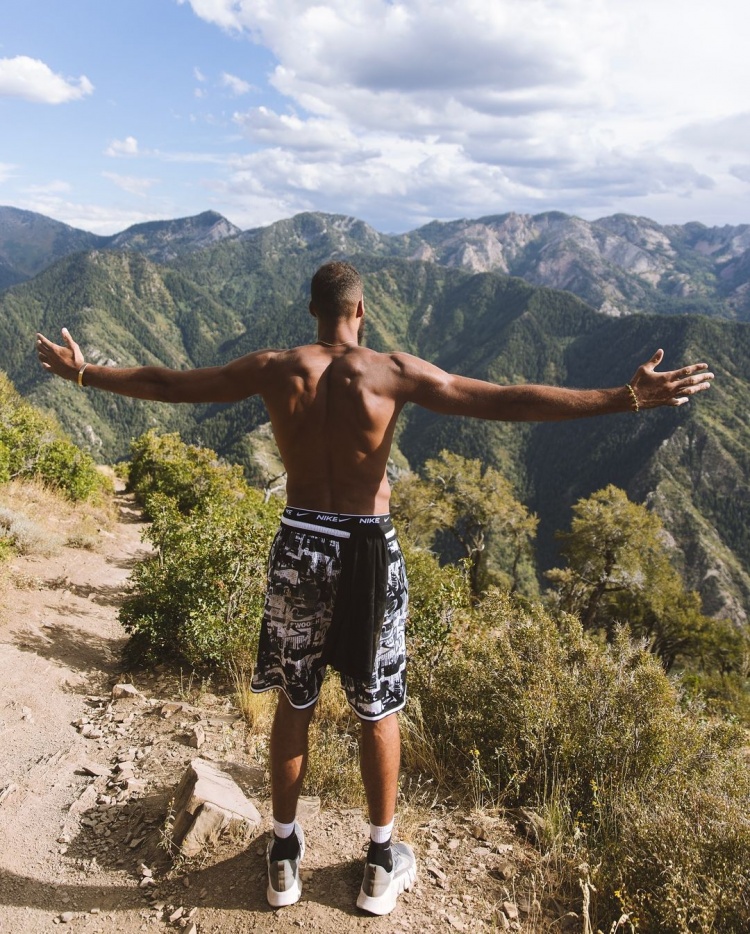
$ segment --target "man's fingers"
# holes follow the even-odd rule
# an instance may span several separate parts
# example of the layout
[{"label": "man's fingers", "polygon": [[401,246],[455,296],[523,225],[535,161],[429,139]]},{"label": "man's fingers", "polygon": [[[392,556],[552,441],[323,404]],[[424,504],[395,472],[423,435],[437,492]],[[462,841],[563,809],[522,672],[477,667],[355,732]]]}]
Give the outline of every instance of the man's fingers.
[{"label": "man's fingers", "polygon": [[658,349],[650,359],[645,365],[645,367],[652,370],[661,363],[664,355],[663,349]]},{"label": "man's fingers", "polygon": [[[709,365],[706,363],[699,363],[685,367],[675,372],[675,378],[682,379],[707,369]],[[709,374],[712,379],[714,374]]]},{"label": "man's fingers", "polygon": [[74,341],[67,328],[63,327],[61,332],[63,339],[67,345],[71,350],[76,350],[77,346],[76,342]]}]

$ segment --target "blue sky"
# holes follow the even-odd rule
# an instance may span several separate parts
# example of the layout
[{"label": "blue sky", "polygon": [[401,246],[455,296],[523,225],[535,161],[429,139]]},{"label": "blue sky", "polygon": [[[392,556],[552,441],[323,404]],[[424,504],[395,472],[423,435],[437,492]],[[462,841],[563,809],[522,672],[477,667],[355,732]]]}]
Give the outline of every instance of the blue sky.
[{"label": "blue sky", "polygon": [[750,58],[747,54],[750,10],[745,0],[502,0],[338,0],[317,4],[300,0],[2,0],[0,18],[0,203],[33,210],[88,230],[109,234],[141,221],[190,215],[213,208],[244,229],[308,210],[354,215],[383,231],[405,231],[433,219],[561,210],[590,219],[618,212],[644,215],[663,223],[750,223]]}]

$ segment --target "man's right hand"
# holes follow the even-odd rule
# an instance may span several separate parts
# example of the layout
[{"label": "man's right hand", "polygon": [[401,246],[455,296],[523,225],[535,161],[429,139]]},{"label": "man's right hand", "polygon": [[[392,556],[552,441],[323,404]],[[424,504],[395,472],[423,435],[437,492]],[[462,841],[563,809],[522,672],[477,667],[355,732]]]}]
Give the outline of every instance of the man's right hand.
[{"label": "man's right hand", "polygon": [[37,353],[39,361],[44,368],[67,380],[76,381],[79,371],[85,362],[84,358],[79,346],[73,339],[67,329],[63,328],[61,333],[66,346],[55,344],[41,334],[37,332]]}]

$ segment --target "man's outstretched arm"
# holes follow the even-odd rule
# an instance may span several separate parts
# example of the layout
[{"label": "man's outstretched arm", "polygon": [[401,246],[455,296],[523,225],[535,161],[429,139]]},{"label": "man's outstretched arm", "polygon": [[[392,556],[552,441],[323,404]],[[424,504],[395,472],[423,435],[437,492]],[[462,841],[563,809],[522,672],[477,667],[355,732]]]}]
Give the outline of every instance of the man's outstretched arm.
[{"label": "man's outstretched arm", "polygon": [[37,352],[41,365],[46,369],[65,379],[78,382],[80,372],[82,385],[141,399],[173,403],[234,402],[260,392],[260,381],[263,369],[271,353],[262,351],[248,355],[223,366],[194,369],[185,371],[153,366],[126,368],[99,366],[86,363],[78,345],[64,327],[62,331],[64,345],[56,345],[41,334],[37,334]]},{"label": "man's outstretched arm", "polygon": [[704,362],[671,371],[656,372],[656,368],[663,359],[663,350],[658,350],[651,359],[637,369],[629,384],[617,388],[582,390],[532,384],[504,386],[447,373],[417,358],[399,354],[393,356],[399,366],[404,399],[439,413],[506,421],[552,421],[594,416],[664,406],[679,406],[689,401],[689,397],[710,387],[710,382],[714,377]]}]

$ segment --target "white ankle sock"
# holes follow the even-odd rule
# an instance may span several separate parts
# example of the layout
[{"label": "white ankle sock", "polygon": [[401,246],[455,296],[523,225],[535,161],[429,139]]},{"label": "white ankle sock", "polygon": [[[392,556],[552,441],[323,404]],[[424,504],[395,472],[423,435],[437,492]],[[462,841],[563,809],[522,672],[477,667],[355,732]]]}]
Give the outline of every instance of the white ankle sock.
[{"label": "white ankle sock", "polygon": [[382,844],[383,843],[387,843],[392,835],[394,824],[394,819],[390,823],[384,826],[377,826],[371,823],[370,824],[370,837],[373,842]]},{"label": "white ankle sock", "polygon": [[280,839],[288,838],[294,832],[295,824],[295,820],[291,823],[282,823],[273,818],[273,831],[276,837]]}]

